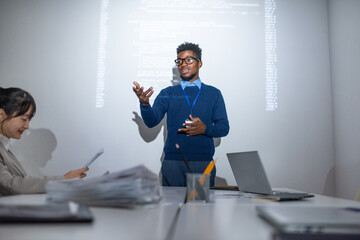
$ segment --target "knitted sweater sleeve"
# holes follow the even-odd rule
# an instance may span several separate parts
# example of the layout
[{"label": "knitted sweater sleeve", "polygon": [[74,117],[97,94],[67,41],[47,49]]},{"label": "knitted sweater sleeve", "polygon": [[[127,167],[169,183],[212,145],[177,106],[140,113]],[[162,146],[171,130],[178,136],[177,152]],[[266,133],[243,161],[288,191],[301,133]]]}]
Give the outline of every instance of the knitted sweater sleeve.
[{"label": "knitted sweater sleeve", "polygon": [[220,91],[218,91],[217,97],[213,107],[213,114],[212,119],[213,117],[213,123],[211,124],[206,124],[205,136],[206,135],[210,137],[222,137],[226,136],[229,132],[230,126],[229,128],[229,123],[226,111],[225,103],[222,95]]},{"label": "knitted sweater sleeve", "polygon": [[146,126],[150,128],[154,127],[160,123],[164,116],[167,110],[168,106],[168,95],[166,91],[166,89],[163,89],[156,98],[152,107],[149,103],[147,106],[142,106],[144,105],[140,104],[141,115]]}]

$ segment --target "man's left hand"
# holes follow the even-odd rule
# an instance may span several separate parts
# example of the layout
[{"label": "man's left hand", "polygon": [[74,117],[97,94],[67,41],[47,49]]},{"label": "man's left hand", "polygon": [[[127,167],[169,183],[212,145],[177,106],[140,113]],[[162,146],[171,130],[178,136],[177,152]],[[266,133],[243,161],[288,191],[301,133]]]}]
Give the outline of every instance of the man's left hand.
[{"label": "man's left hand", "polygon": [[183,124],[184,128],[181,128],[177,131],[183,132],[187,135],[189,135],[191,136],[204,134],[206,129],[206,125],[202,122],[200,118],[196,117],[192,117],[192,115],[189,115],[189,119],[193,121],[192,123],[185,123]]}]

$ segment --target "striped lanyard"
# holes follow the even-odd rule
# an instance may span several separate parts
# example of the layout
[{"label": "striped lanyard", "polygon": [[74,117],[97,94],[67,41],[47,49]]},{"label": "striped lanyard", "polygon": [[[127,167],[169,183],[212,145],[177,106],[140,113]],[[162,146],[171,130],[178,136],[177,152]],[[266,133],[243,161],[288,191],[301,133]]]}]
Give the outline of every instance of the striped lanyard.
[{"label": "striped lanyard", "polygon": [[191,105],[187,95],[182,87],[181,88],[184,94],[190,108],[190,115],[192,115],[192,111],[195,104],[197,100],[201,90],[202,86],[202,85],[201,83],[199,90],[195,99],[192,105],[191,107]]}]

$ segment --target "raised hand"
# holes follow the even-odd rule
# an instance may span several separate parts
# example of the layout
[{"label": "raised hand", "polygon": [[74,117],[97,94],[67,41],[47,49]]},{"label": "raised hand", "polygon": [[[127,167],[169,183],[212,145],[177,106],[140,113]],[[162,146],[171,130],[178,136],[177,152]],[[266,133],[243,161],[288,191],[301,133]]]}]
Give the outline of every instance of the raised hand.
[{"label": "raised hand", "polygon": [[145,106],[149,104],[149,100],[151,96],[154,92],[153,88],[151,87],[145,91],[144,92],[144,87],[140,86],[140,84],[135,81],[134,80],[133,85],[134,83],[133,90],[139,99],[141,104]]}]

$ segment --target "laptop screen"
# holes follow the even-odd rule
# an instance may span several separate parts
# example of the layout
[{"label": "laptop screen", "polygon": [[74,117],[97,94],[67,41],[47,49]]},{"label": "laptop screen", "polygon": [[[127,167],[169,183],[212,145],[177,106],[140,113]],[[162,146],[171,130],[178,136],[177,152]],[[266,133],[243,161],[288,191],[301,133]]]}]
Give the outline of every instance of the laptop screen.
[{"label": "laptop screen", "polygon": [[265,194],[271,194],[272,190],[266,174],[257,151],[251,151],[247,152],[226,153],[237,184],[240,191],[247,192]]}]

